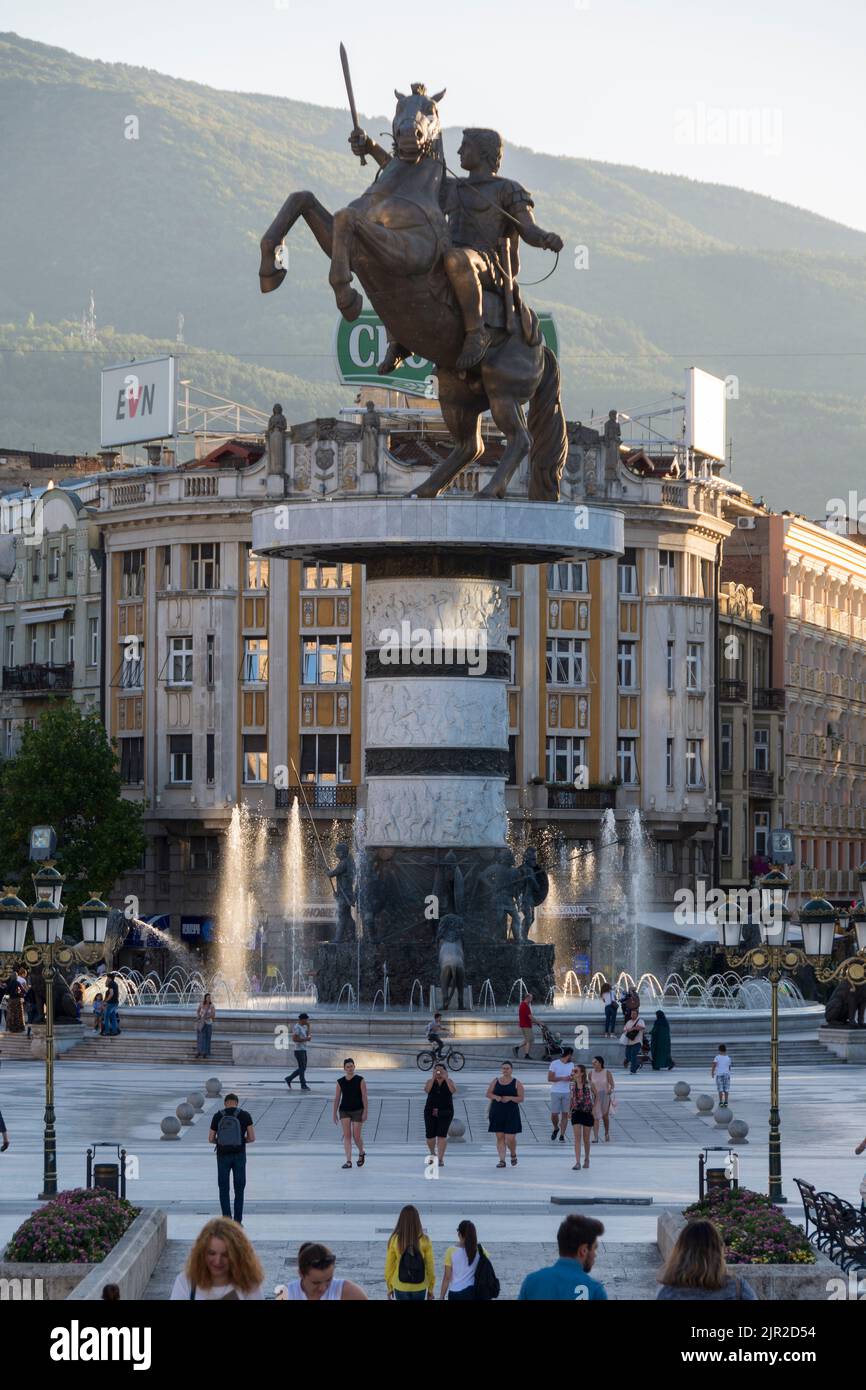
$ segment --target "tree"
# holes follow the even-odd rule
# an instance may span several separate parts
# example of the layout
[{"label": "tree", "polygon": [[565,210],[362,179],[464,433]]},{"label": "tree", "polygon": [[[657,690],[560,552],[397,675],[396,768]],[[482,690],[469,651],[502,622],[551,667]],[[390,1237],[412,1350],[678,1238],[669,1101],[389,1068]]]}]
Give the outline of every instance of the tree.
[{"label": "tree", "polygon": [[28,861],[30,831],[34,825],[52,825],[57,835],[56,867],[67,877],[62,896],[67,906],[67,927],[77,920],[77,910],[93,891],[107,895],[118,878],[137,864],[146,846],[140,805],[121,798],[117,755],[97,714],[83,714],[71,700],[49,706],[37,726],[25,729],[19,753],[0,769],[0,876],[19,875],[25,900],[30,901],[28,878],[37,866]]}]

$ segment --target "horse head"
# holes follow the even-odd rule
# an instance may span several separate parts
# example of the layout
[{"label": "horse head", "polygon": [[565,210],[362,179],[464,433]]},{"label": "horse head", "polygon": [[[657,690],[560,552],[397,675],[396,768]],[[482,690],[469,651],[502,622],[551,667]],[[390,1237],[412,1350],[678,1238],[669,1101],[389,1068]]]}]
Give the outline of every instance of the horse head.
[{"label": "horse head", "polygon": [[441,128],[437,104],[445,94],[445,88],[430,98],[423,83],[413,83],[409,96],[395,90],[397,105],[392,126],[395,157],[410,163],[416,163],[421,159],[431,155],[436,158],[442,158]]}]

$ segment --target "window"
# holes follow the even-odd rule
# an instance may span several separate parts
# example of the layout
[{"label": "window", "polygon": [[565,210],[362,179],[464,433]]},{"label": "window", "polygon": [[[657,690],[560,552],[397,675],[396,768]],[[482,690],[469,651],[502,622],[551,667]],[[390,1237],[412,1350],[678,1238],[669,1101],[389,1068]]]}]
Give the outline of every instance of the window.
[{"label": "window", "polygon": [[335,735],[301,735],[301,763],[300,772],[302,781],[323,784],[338,782],[348,784],[351,780],[351,736],[347,734]]},{"label": "window", "polygon": [[215,638],[214,634],[207,634],[206,641],[206,682],[208,686],[214,686],[214,664]]},{"label": "window", "polygon": [[3,756],[8,759],[14,756],[14,724],[12,719],[3,719]]},{"label": "window", "polygon": [[145,550],[130,550],[122,552],[121,569],[121,598],[141,597],[144,593],[145,569]]},{"label": "window", "polygon": [[666,738],[666,787],[671,790],[674,786],[674,738]]},{"label": "window", "polygon": [[67,660],[68,664],[74,664],[75,656],[75,631],[74,622],[69,622],[67,629]]},{"label": "window", "polygon": [[686,686],[688,691],[699,691],[703,690],[702,675],[702,661],[703,643],[687,643],[687,650],[686,674],[687,678]]},{"label": "window", "polygon": [[268,679],[268,638],[244,638],[243,682],[248,683],[266,683]]},{"label": "window", "polygon": [[508,640],[509,664],[509,670],[508,683],[513,686],[518,684],[517,669],[517,647],[518,639],[517,635],[509,635]]},{"label": "window", "polygon": [[721,772],[726,773],[732,772],[732,759],[733,727],[730,722],[722,722],[720,729],[720,754]]},{"label": "window", "polygon": [[47,659],[49,665],[55,664],[56,650],[56,624],[52,623],[48,625]]},{"label": "window", "polygon": [[121,782],[126,785],[144,783],[144,740],[142,736],[134,738],[124,738],[119,741],[120,749],[120,770]]},{"label": "window", "polygon": [[585,561],[575,562],[548,564],[547,570],[548,590],[556,592],[567,592],[584,593],[588,592],[587,575],[587,565]]},{"label": "window", "polygon": [[754,854],[766,859],[768,857],[770,826],[770,813],[766,811],[755,811],[754,816]]},{"label": "window", "polygon": [[88,620],[88,666],[97,666],[99,663],[100,649],[100,621],[98,616],[91,616]]},{"label": "window", "polygon": [[218,589],[220,584],[220,543],[209,542],[192,544],[189,548],[189,587],[194,590],[208,591]]},{"label": "window", "polygon": [[206,736],[206,782],[212,785],[215,781],[215,735],[209,732]]},{"label": "window", "polygon": [[703,788],[704,781],[701,740],[689,739],[687,743],[686,761],[687,787],[691,789]]},{"label": "window", "polygon": [[586,641],[578,639],[554,637],[546,640],[546,671],[548,683],[552,685],[586,686]]},{"label": "window", "polygon": [[637,688],[636,671],[636,643],[631,641],[619,641],[617,649],[617,668],[618,684],[620,689],[633,689]]},{"label": "window", "polygon": [[32,559],[32,581],[34,585],[39,584],[40,572],[40,556],[38,552],[34,551]]},{"label": "window", "polygon": [[248,734],[243,737],[243,778],[245,785],[266,783],[268,778],[267,738],[265,734]]},{"label": "window", "polygon": [[507,785],[517,785],[517,760],[516,756],[517,746],[517,734],[511,734],[508,738],[508,772]]},{"label": "window", "polygon": [[171,561],[172,555],[171,546],[162,546],[160,550],[161,574],[161,589],[166,590],[171,590]]},{"label": "window", "polygon": [[675,640],[668,640],[666,644],[666,687],[668,691],[674,691],[675,687]]},{"label": "window", "polygon": [[332,564],[317,562],[302,565],[302,587],[307,590],[350,588],[352,580],[352,566],[348,564]]},{"label": "window", "polygon": [[722,806],[719,813],[719,833],[720,855],[721,859],[729,859],[731,855],[731,811],[729,806]]},{"label": "window", "polygon": [[50,551],[48,576],[50,581],[55,581],[59,579],[60,573],[60,550],[53,547]]},{"label": "window", "polygon": [[5,634],[5,663],[7,667],[13,667],[15,663],[15,627],[11,625],[6,627]]},{"label": "window", "polygon": [[302,640],[302,683],[306,685],[325,684],[347,684],[351,683],[352,651],[351,638],[329,636],[306,638]]},{"label": "window", "polygon": [[269,586],[269,557],[256,555],[253,551],[251,545],[246,544],[246,589],[251,590],[267,590]]},{"label": "window", "polygon": [[766,688],[765,669],[765,649],[761,646],[756,646],[753,655],[753,688],[757,690]]},{"label": "window", "polygon": [[546,779],[548,783],[562,785],[574,785],[581,768],[585,767],[585,739],[565,736],[549,736],[546,740]]},{"label": "window", "polygon": [[753,746],[754,770],[760,772],[769,772],[769,729],[756,728],[753,732]]},{"label": "window", "polygon": [[34,624],[31,628],[30,643],[30,660],[31,664],[36,664],[38,655],[38,644],[37,625]]},{"label": "window", "polygon": [[618,592],[620,596],[636,596],[638,592],[637,565],[636,549],[628,547],[624,551],[623,555],[618,561]]},{"label": "window", "polygon": [[676,559],[675,552],[670,550],[659,550],[659,594],[664,595],[673,595],[677,594],[676,575]]},{"label": "window", "polygon": [[169,739],[170,765],[170,783],[175,784],[192,784],[192,735],[171,735]]},{"label": "window", "polygon": [[637,739],[632,737],[622,737],[617,739],[617,774],[622,784],[628,786],[635,786],[639,784],[638,769],[636,751]]},{"label": "window", "polygon": [[217,836],[191,836],[189,842],[189,870],[200,872],[209,872],[218,868],[220,855],[220,842]]},{"label": "window", "polygon": [[174,686],[191,685],[193,680],[193,640],[191,635],[169,638],[169,657],[168,684]]}]

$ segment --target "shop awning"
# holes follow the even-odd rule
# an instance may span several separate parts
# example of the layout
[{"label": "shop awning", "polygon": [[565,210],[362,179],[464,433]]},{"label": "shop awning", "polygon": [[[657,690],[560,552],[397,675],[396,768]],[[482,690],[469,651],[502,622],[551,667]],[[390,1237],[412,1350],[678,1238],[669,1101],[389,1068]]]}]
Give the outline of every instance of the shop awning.
[{"label": "shop awning", "polygon": [[65,604],[37,609],[25,610],[21,612],[21,620],[24,625],[42,623],[64,621],[72,610],[70,605]]}]

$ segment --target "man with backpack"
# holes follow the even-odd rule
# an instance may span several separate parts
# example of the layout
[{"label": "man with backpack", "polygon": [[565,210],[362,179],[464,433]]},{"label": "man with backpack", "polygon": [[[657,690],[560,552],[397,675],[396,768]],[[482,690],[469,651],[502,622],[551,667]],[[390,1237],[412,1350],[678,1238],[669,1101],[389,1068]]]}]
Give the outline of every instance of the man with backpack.
[{"label": "man with backpack", "polygon": [[[239,1108],[239,1098],[235,1093],[228,1093],[225,1098],[225,1107],[214,1114],[207,1139],[215,1145],[221,1213],[225,1217],[242,1224],[244,1196],[246,1177],[246,1144],[255,1142],[255,1132],[252,1118],[249,1112]],[[234,1214],[232,1210],[230,1196],[230,1174],[233,1178],[234,1190]]]}]

